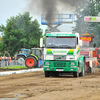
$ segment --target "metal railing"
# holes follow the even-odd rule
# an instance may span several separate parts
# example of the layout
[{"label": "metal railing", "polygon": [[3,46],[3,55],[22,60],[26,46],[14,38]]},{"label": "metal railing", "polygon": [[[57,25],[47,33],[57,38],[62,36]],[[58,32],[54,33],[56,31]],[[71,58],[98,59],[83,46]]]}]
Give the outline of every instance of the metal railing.
[{"label": "metal railing", "polygon": [[11,61],[7,60],[3,60],[1,61],[0,62],[0,67],[6,67],[10,66],[8,67],[19,66],[25,66],[25,61],[23,61],[20,65],[17,60],[9,60]]}]

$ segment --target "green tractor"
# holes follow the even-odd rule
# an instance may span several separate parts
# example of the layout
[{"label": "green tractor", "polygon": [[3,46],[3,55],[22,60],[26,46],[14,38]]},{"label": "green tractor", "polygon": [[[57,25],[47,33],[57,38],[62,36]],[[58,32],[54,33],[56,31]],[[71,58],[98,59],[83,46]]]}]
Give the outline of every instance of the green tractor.
[{"label": "green tractor", "polygon": [[32,68],[41,67],[43,66],[43,49],[41,48],[32,48],[31,51],[31,53],[27,56],[25,60],[25,64],[28,68]]}]

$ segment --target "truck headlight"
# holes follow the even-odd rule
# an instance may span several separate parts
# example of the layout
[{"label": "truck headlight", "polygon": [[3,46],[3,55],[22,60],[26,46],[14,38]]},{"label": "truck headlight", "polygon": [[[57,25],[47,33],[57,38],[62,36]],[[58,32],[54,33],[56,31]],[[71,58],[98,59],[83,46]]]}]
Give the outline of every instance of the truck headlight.
[{"label": "truck headlight", "polygon": [[71,63],[71,65],[75,65],[75,63]]},{"label": "truck headlight", "polygon": [[45,65],[49,65],[50,63],[49,62],[45,62]]}]

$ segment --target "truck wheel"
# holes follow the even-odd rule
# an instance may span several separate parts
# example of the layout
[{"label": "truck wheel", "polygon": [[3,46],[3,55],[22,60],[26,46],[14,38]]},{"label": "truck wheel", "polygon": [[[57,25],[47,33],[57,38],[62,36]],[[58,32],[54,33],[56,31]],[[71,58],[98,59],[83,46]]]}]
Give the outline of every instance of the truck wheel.
[{"label": "truck wheel", "polygon": [[80,72],[79,75],[80,76],[85,76],[85,64],[83,60],[83,66],[81,74]]},{"label": "truck wheel", "polygon": [[49,71],[45,71],[45,77],[50,77],[50,72]]},{"label": "truck wheel", "polygon": [[38,64],[37,60],[33,57],[27,57],[25,60],[25,64],[28,68],[39,67],[37,66]]},{"label": "truck wheel", "polygon": [[25,62],[25,57],[21,56],[20,55],[17,59],[18,63],[20,64],[24,64]]},{"label": "truck wheel", "polygon": [[74,77],[78,77],[79,76],[79,72],[75,72],[73,73]]},{"label": "truck wheel", "polygon": [[79,77],[79,68],[78,66],[78,71],[73,73],[74,77]]}]

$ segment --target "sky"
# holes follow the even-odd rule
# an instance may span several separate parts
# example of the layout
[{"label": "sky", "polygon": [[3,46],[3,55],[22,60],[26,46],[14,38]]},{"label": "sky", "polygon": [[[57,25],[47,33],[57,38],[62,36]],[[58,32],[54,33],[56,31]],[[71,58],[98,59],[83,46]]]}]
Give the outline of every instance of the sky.
[{"label": "sky", "polygon": [[[46,28],[47,28],[47,25],[41,25],[41,13],[37,15],[34,13],[33,13],[27,9],[28,2],[25,1],[27,0],[0,0],[0,26],[2,24],[6,26],[6,20],[10,18],[11,16],[15,16],[19,14],[19,13],[24,14],[22,13],[26,11],[30,12],[30,16],[34,17],[32,18],[34,19],[32,20],[37,19],[40,25],[40,29],[41,27],[43,29],[43,33],[44,33]],[[67,32],[72,31],[72,28],[70,27],[75,26],[75,24],[64,24],[58,27],[58,29],[59,27],[61,31],[69,31]],[[65,14],[72,13],[72,11],[70,11],[70,8],[69,10],[65,12]],[[61,9],[60,7],[59,10]]]}]

